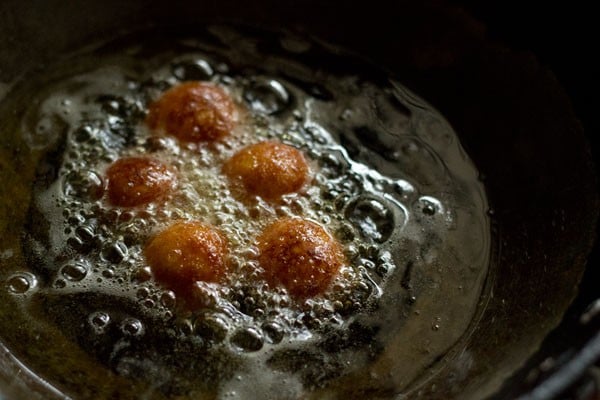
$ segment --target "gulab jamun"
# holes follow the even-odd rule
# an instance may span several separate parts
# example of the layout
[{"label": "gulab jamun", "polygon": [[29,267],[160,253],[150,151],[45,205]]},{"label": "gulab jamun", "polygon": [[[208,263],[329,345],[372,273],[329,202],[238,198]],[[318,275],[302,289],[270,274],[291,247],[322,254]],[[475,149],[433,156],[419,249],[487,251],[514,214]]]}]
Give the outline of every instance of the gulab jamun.
[{"label": "gulab jamun", "polygon": [[191,293],[194,284],[199,281],[208,282],[217,282],[226,274],[227,264],[228,246],[226,238],[215,228],[211,225],[196,221],[180,221],[173,224],[153,237],[145,248],[144,253],[147,262],[156,280],[179,294],[187,295]]},{"label": "gulab jamun", "polygon": [[232,156],[224,165],[223,171],[230,179],[240,181],[248,193],[268,199],[275,199],[285,194],[297,192],[307,180],[309,167],[302,153],[293,147],[282,143],[272,142],[263,142],[245,147]]},{"label": "gulab jamun", "polygon": [[117,160],[109,166],[106,172],[108,183],[108,196],[110,203],[116,206],[131,207],[142,205],[159,200],[175,188],[176,180],[176,175],[172,169],[163,163],[153,158],[141,157],[129,157]]},{"label": "gulab jamun", "polygon": [[267,227],[258,238],[259,255],[258,260],[260,265],[264,270],[267,281],[272,285],[282,284],[292,296],[303,298],[322,294],[328,287],[345,261],[341,245],[320,225],[310,220],[299,218],[285,218],[276,221]]},{"label": "gulab jamun", "polygon": [[237,121],[237,108],[230,96],[224,89],[211,83],[192,81],[175,86],[163,93],[159,99],[150,104],[146,122],[152,130],[174,136],[185,142],[199,142],[216,141],[230,134]]}]

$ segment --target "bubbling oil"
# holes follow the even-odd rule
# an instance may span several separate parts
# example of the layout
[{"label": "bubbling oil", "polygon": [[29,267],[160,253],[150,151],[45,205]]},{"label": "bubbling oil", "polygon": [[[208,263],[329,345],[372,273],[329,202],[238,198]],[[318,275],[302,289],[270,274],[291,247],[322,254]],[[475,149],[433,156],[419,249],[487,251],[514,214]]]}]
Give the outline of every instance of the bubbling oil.
[{"label": "bubbling oil", "polygon": [[[150,387],[148,397],[286,398],[340,396],[355,389],[392,388],[390,394],[406,391],[466,333],[481,295],[489,260],[489,225],[485,195],[476,171],[447,122],[426,103],[371,66],[359,71],[330,71],[314,65],[315,55],[327,50],[302,39],[253,37],[227,27],[211,27],[205,39],[172,40],[169,46],[110,45],[55,69],[59,79],[42,83],[22,121],[21,132],[29,147],[47,154],[39,165],[22,246],[29,264],[4,276],[6,294],[29,314],[57,328],[69,343],[121,377],[146,382]],[[256,239],[265,227],[280,217],[305,217],[320,223],[340,241],[348,261],[324,295],[300,300],[262,280]],[[183,307],[176,294],[156,283],[142,253],[147,240],[176,220],[198,220],[215,225],[228,240],[233,267],[224,283],[197,282],[193,291],[201,306],[193,310]],[[224,87],[242,111],[242,120],[229,137],[211,144],[186,143],[150,132],[143,121],[148,104],[167,88],[188,80],[205,80]],[[220,170],[223,164],[241,147],[267,140],[281,141],[302,151],[311,164],[310,181],[299,193],[289,194],[276,202],[241,195]],[[106,198],[105,172],[110,163],[122,157],[149,155],[177,170],[178,186],[163,202],[128,208],[110,206]],[[69,396],[77,394],[77,382],[61,386]]]}]

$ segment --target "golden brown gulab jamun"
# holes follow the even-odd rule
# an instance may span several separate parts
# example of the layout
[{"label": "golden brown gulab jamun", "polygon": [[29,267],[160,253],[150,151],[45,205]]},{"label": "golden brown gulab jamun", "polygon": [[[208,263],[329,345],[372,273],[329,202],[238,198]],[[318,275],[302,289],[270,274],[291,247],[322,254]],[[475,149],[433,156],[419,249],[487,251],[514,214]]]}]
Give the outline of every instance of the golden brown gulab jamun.
[{"label": "golden brown gulab jamun", "polygon": [[155,159],[143,157],[129,157],[120,159],[116,161],[108,167],[106,174],[108,179],[108,196],[110,203],[116,206],[131,207],[145,204],[159,200],[175,188],[176,180],[176,175],[168,166]]},{"label": "golden brown gulab jamun", "polygon": [[302,298],[322,294],[328,287],[345,261],[341,245],[320,225],[307,219],[297,218],[284,218],[273,223],[264,230],[258,239],[259,254],[258,259],[260,265],[264,270],[268,282],[273,285],[282,284],[292,296]]},{"label": "golden brown gulab jamun", "polygon": [[147,125],[154,131],[174,136],[183,141],[190,142],[202,142],[218,140],[230,134],[237,121],[237,110],[233,101],[227,92],[220,87],[210,83],[193,81],[184,83],[173,87],[162,94],[160,98],[150,105],[146,121]]},{"label": "golden brown gulab jamun", "polygon": [[244,148],[232,156],[224,166],[223,171],[231,180],[239,180],[249,193],[268,199],[275,199],[284,194],[297,192],[307,180],[309,168],[303,154],[298,150],[282,143],[272,142],[262,142]]},{"label": "golden brown gulab jamun", "polygon": [[226,238],[213,226],[197,221],[184,222],[180,221],[173,224],[153,237],[145,248],[144,253],[147,262],[157,280],[180,295],[187,296],[192,292],[193,285],[198,281],[209,282],[217,282],[226,274],[227,264],[228,246]]}]

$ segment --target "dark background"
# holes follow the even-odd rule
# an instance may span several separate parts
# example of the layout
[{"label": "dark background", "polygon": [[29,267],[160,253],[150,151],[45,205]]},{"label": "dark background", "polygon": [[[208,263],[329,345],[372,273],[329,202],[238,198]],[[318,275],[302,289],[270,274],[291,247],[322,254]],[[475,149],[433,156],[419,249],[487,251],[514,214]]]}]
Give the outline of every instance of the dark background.
[{"label": "dark background", "polygon": [[[576,114],[582,123],[596,163],[596,172],[600,175],[600,127],[598,119],[600,79],[598,75],[599,68],[598,53],[599,23],[591,5],[580,2],[558,2],[554,4],[520,1],[495,1],[457,1],[474,16],[485,24],[488,38],[505,43],[511,49],[533,52],[540,61],[552,70],[571,98]],[[499,398],[511,398],[532,388],[557,371],[600,329],[599,315],[591,324],[585,326],[580,323],[580,317],[591,302],[600,297],[600,246],[596,244],[580,287],[580,295],[569,310],[562,324],[545,341],[540,352],[506,385]],[[600,399],[597,383],[584,374],[581,379],[573,383],[566,393],[560,394],[555,398]],[[552,361],[547,372],[540,364],[548,360]]]},{"label": "dark background", "polygon": [[[364,54],[377,53],[385,60],[396,61],[396,65],[403,65],[405,60],[417,62],[427,72],[400,70],[398,76],[414,78],[414,90],[437,106],[438,102],[464,132],[479,132],[470,125],[470,116],[463,113],[461,102],[446,101],[461,93],[461,71],[452,70],[453,52],[437,51],[447,44],[468,53],[470,44],[478,45],[479,31],[471,26],[465,26],[466,36],[451,37],[429,52],[427,46],[406,46],[425,50],[425,57],[415,60],[410,57],[421,56],[420,52],[407,54],[402,52],[402,35],[391,36],[396,53],[387,55],[385,51],[370,51],[375,45],[372,35],[363,33],[363,29],[373,30],[385,37],[385,33],[403,32],[403,24],[410,25],[405,31],[413,30],[426,36],[418,44],[427,45],[429,31],[436,31],[435,20],[428,25],[419,20],[403,18],[405,8],[415,4],[420,4],[420,0],[405,1],[397,0],[376,0],[364,3],[345,2],[346,9],[340,11],[340,2],[317,0],[312,1],[278,0],[261,1],[259,5],[238,3],[232,0],[193,2],[174,0],[166,5],[162,2],[146,2],[143,10],[154,10],[151,14],[167,21],[191,3],[197,6],[197,14],[188,13],[191,22],[198,16],[211,15],[224,9],[235,15],[241,14],[249,20],[274,19],[284,27],[312,16],[317,12],[327,14],[322,18],[315,18],[314,28],[327,33],[333,43],[352,39],[351,47],[366,50]],[[591,5],[570,1],[556,4],[509,0],[430,0],[422,3],[455,3],[461,5],[484,24],[486,38],[504,43],[509,49],[536,54],[541,63],[551,69],[570,95],[576,113],[583,123],[596,160],[600,160],[599,142],[600,130],[596,115],[598,107],[598,63],[596,59],[598,30],[596,14]],[[9,70],[17,72],[28,65],[22,65],[23,61],[51,58],[62,45],[68,42],[74,32],[84,40],[85,34],[103,28],[108,30],[97,32],[104,35],[109,34],[110,21],[135,21],[128,17],[129,10],[137,10],[138,2],[120,2],[119,7],[109,8],[105,2],[79,2],[80,9],[72,8],[77,18],[71,18],[69,13],[57,13],[55,8],[60,8],[60,1],[34,1],[0,0],[0,12],[14,10],[1,30],[10,33],[2,36],[5,46],[0,46],[0,59]],[[571,307],[562,324],[545,341],[541,351],[505,386],[500,398],[512,398],[542,381],[547,372],[534,373],[545,359],[557,360],[548,373],[561,369],[563,361],[571,356],[596,332],[600,331],[600,317],[594,323],[583,327],[579,322],[580,315],[593,300],[599,297],[600,276],[598,266],[600,255],[597,245],[582,282],[580,296]],[[523,271],[525,276],[533,281],[533,285],[522,284],[523,291],[541,293],[549,298],[560,296],[540,286],[539,269]],[[502,179],[502,168],[497,167],[497,159],[504,161],[502,152],[498,150],[491,161],[481,156],[483,162]],[[545,164],[534,158],[528,166],[528,174],[542,174],[545,168],[555,167],[549,161]],[[564,173],[575,167],[567,162],[557,167],[567,171],[554,171],[549,176],[569,176],[576,186],[579,181],[574,173]],[[562,141],[549,148],[561,155],[576,146],[562,146]],[[340,13],[355,22],[352,31],[339,29],[350,25],[341,20]],[[552,254],[558,257],[565,251],[560,244],[553,241]],[[506,331],[504,324],[498,324],[498,337],[513,339]],[[522,330],[511,312],[505,322]],[[54,16],[51,27],[60,27],[60,31],[46,29],[48,15]],[[544,228],[533,228],[537,238],[545,239]],[[25,29],[15,22],[20,14],[34,18],[23,18]],[[572,233],[584,236],[576,219]],[[506,186],[499,185],[498,191],[506,201]],[[581,199],[575,208],[589,214]],[[32,48],[23,44],[33,41],[45,45]],[[465,18],[451,18],[452,23],[465,24]],[[479,139],[479,144],[486,154],[493,153]],[[440,91],[434,84],[446,82],[445,91]],[[478,86],[469,88],[472,94],[480,95]],[[571,161],[575,163],[580,154],[571,152]],[[527,183],[532,176],[525,176],[519,181]],[[531,187],[518,188],[528,195]],[[563,159],[552,154],[552,163]],[[485,349],[493,348],[493,344],[485,342]],[[536,131],[535,140],[545,137]],[[581,388],[585,384],[578,381],[574,385]],[[21,56],[10,58],[17,50]],[[506,129],[510,122],[501,121]],[[408,42],[420,38],[407,37]],[[563,239],[570,242],[574,235]],[[548,122],[548,129],[552,128],[552,122]],[[516,295],[512,291],[508,300]],[[27,54],[34,51],[44,54]],[[521,247],[531,248],[528,243]],[[110,18],[105,14],[110,9]],[[552,132],[557,137],[565,137]]]},{"label": "dark background", "polygon": [[550,67],[571,97],[577,114],[583,123],[587,134],[594,145],[596,160],[599,154],[597,145],[600,126],[597,115],[600,104],[598,91],[600,79],[598,72],[599,63],[597,59],[600,48],[598,41],[600,34],[598,16],[592,9],[592,3],[574,2],[546,2],[542,4],[535,2],[508,0],[503,1],[459,1],[477,18],[486,24],[488,37],[506,43],[510,48],[518,50],[532,50],[542,63]]}]

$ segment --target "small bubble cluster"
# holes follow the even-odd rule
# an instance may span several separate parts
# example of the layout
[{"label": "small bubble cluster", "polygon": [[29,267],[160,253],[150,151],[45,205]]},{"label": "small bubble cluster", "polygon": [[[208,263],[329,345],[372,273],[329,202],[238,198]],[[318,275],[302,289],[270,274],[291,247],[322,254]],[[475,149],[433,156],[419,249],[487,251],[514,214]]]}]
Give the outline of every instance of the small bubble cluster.
[{"label": "small bubble cluster", "polygon": [[36,288],[38,282],[36,278],[33,274],[26,272],[21,272],[13,275],[8,278],[5,283],[6,290],[16,295],[22,295],[26,294],[32,290]]},{"label": "small bubble cluster", "polygon": [[255,80],[243,91],[243,97],[253,111],[264,114],[273,115],[285,111],[288,107],[291,100],[290,95],[283,85],[275,79],[260,79],[259,80]]},{"label": "small bubble cluster", "polygon": [[[376,348],[373,327],[360,328],[357,339],[347,333],[357,319],[387,310],[385,295],[402,299],[402,307],[413,307],[425,282],[430,288],[435,282],[420,269],[431,263],[444,235],[456,224],[445,187],[437,191],[434,172],[429,176],[419,155],[427,155],[430,149],[408,136],[412,111],[396,98],[391,87],[382,88],[367,82],[341,76],[338,83],[325,80],[308,84],[259,69],[237,69],[236,64],[193,52],[165,61],[164,55],[131,69],[103,66],[67,81],[41,102],[34,137],[47,130],[60,130],[66,136],[63,153],[45,162],[52,165],[53,177],[35,195],[32,231],[34,259],[42,260],[33,268],[44,280],[29,272],[17,272],[4,281],[6,290],[14,296],[24,296],[35,290],[49,296],[69,296],[91,294],[117,303],[115,308],[92,302],[81,317],[94,343],[113,342],[115,355],[128,346],[146,355],[142,342],[148,340],[148,355],[161,343],[173,343],[173,354],[224,352],[232,357],[274,354],[313,345],[340,365],[342,349],[355,348],[345,340],[362,340]],[[304,218],[323,227],[340,244],[335,257],[343,261],[315,292],[302,297],[276,279],[268,279],[258,240],[273,222]],[[186,285],[185,291],[161,279],[148,257],[148,243],[177,222],[199,221],[217,229],[229,251],[226,272]],[[156,130],[148,122],[148,110],[166,90],[195,80],[230,97],[238,119],[229,132],[213,142],[172,136],[166,129]],[[241,150],[264,142],[280,142],[301,153],[306,162],[301,181],[290,189],[270,196],[238,186],[223,167]],[[110,166],[124,159],[137,160],[144,158],[172,174],[168,190],[133,203],[116,200],[109,176]],[[311,49],[310,44],[288,41],[280,45],[299,55]],[[131,168],[131,175],[140,176],[137,168]],[[436,322],[432,330],[445,329]],[[75,81],[78,89],[67,89]]]},{"label": "small bubble cluster", "polygon": [[[284,289],[264,282],[254,242],[268,224],[280,218],[291,217],[308,218],[325,226],[344,245],[344,254],[352,254],[355,248],[386,243],[398,224],[392,203],[364,187],[370,185],[368,176],[353,171],[350,161],[322,127],[298,125],[298,117],[283,118],[292,112],[299,116],[307,111],[300,108],[292,110],[300,94],[292,94],[293,87],[277,79],[260,76],[231,81],[227,88],[239,108],[248,110],[246,120],[230,137],[209,146],[178,141],[168,136],[156,136],[144,125],[143,108],[161,91],[169,88],[163,82],[199,79],[227,80],[206,59],[185,57],[171,63],[171,78],[137,82],[119,75],[113,77],[122,82],[122,93],[96,93],[70,97],[74,123],[58,174],[62,196],[52,196],[53,186],[40,196],[43,212],[49,214],[61,212],[55,223],[60,226],[63,239],[53,251],[55,258],[60,259],[66,253],[75,253],[77,257],[63,263],[52,281],[53,288],[59,290],[88,290],[111,293],[116,290],[134,298],[142,310],[153,310],[166,319],[181,313],[181,302],[175,293],[154,280],[143,251],[152,237],[176,220],[198,220],[218,226],[230,245],[232,271],[224,284],[198,282],[186,302],[199,311],[179,322],[180,334],[200,336],[212,343],[225,343],[243,352],[259,351],[265,343],[278,344],[285,338],[302,338],[328,326],[339,326],[345,317],[369,306],[379,295],[371,274],[379,281],[390,266],[378,261],[378,250],[351,256],[324,295],[301,304]],[[268,139],[281,141],[303,152],[311,164],[311,181],[297,193],[283,194],[280,201],[258,197],[240,199],[220,168],[239,149]],[[148,160],[148,153],[163,168],[171,168],[177,177],[176,188],[159,202],[147,201],[121,205],[107,191],[107,173],[117,160]],[[131,320],[121,323],[120,333],[133,336],[143,333],[143,322]],[[103,332],[99,322],[111,320],[109,314],[99,311],[89,317],[96,332]],[[264,118],[269,118],[267,127],[262,129]],[[95,90],[92,73],[90,88]]]}]

